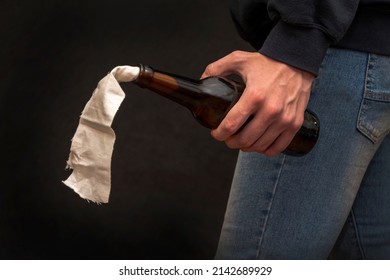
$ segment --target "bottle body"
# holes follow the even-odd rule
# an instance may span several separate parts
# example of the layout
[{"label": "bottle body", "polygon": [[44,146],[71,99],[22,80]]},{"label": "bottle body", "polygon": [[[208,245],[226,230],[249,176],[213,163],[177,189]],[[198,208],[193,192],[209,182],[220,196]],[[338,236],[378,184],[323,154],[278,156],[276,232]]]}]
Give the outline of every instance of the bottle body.
[{"label": "bottle body", "polygon": [[[140,73],[138,77],[134,82],[138,85],[153,91],[189,109],[192,113],[195,119],[207,128],[213,129],[217,127],[229,111],[239,99],[245,87],[240,83],[221,77],[210,77],[200,80],[195,80],[188,78],[155,70],[148,66],[140,65]],[[296,135],[284,153],[289,155],[300,156],[309,152],[314,146],[317,140],[319,133],[319,122],[317,117],[310,111],[305,111],[304,121],[303,125]]]}]

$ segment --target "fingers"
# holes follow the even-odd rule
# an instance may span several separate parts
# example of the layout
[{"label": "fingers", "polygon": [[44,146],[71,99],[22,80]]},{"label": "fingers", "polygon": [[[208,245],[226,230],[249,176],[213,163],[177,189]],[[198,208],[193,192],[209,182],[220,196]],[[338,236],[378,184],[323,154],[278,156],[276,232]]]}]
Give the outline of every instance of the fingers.
[{"label": "fingers", "polygon": [[243,151],[248,152],[258,152],[270,157],[276,155],[287,148],[290,143],[299,129],[302,125],[303,121],[303,116],[301,117],[297,117],[290,121],[289,122],[288,117],[285,121],[281,121],[277,120],[273,123],[269,125],[266,131],[250,146],[241,146],[241,143],[238,143],[238,147]]},{"label": "fingers", "polygon": [[257,53],[252,53],[236,51],[207,66],[201,78],[209,76],[220,76],[232,74],[239,74],[246,83],[246,87],[240,99],[229,112],[219,126],[211,132],[212,136],[219,141],[224,141],[228,147],[245,151],[262,153],[268,156],[273,156],[285,150],[303,123],[303,117],[310,95],[311,82],[315,78],[311,74],[274,60]]},{"label": "fingers", "polygon": [[263,110],[257,111],[255,116],[244,124],[238,131],[238,133],[232,134],[224,140],[228,147],[234,149],[240,149],[246,152],[257,152],[262,153],[268,156],[273,156],[286,149],[298,130],[299,130],[303,122],[303,115],[299,116],[294,112],[286,113],[285,111],[273,109],[275,111]]},{"label": "fingers", "polygon": [[235,105],[228,113],[217,128],[211,131],[211,135],[217,140],[222,141],[226,141],[230,137],[238,132],[251,117],[252,113],[251,111],[251,107],[249,107],[245,104],[244,99],[240,99]]}]

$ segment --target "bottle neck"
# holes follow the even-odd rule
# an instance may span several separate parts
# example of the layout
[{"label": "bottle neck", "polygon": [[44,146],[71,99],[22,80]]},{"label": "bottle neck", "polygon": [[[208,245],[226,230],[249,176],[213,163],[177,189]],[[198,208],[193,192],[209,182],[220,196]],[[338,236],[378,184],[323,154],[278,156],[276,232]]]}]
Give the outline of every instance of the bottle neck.
[{"label": "bottle neck", "polygon": [[140,64],[140,72],[138,78],[133,82],[141,87],[146,88],[155,92],[169,99],[187,107],[191,109],[195,106],[201,92],[198,81],[172,74],[169,74],[161,71],[155,70],[148,66]]},{"label": "bottle neck", "polygon": [[149,66],[144,65],[140,64],[139,66],[140,68],[140,72],[138,77],[137,78],[134,82],[140,86],[143,87],[152,89],[157,86],[162,88],[166,87],[174,90],[178,88],[176,79],[172,75],[163,73],[159,71],[156,71]]},{"label": "bottle neck", "polygon": [[[210,77],[199,81],[155,70],[148,66],[140,65],[140,72],[138,78],[133,82],[141,87],[146,88],[163,96],[190,109],[194,116],[200,123],[209,128],[213,128],[217,127],[226,114],[239,98],[245,87],[245,84],[238,83],[219,77]],[[312,149],[318,139],[319,127],[319,122],[316,116],[307,111],[305,113],[305,121],[303,126],[296,135],[291,143],[284,153],[297,156],[303,155]]]}]

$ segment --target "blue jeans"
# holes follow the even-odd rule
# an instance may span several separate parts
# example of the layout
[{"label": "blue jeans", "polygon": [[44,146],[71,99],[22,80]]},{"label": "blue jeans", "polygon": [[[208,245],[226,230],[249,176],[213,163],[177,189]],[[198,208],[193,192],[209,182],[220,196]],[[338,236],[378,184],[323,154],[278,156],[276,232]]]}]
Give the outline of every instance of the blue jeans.
[{"label": "blue jeans", "polygon": [[299,158],[283,155],[272,158],[268,158],[256,153],[246,153],[240,152],[234,176],[216,257],[218,259],[325,259],[330,258],[357,259],[390,259],[390,57],[382,56],[360,52],[330,48],[322,64],[319,75],[313,84],[309,108],[319,116],[321,129],[319,141],[309,154]]}]

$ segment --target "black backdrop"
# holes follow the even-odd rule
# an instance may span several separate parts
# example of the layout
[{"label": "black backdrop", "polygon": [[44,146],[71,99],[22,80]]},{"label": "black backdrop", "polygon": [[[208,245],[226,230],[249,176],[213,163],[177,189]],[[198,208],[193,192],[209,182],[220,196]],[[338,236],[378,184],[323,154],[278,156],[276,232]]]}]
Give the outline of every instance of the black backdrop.
[{"label": "black backdrop", "polygon": [[72,137],[77,126],[80,113],[101,78],[116,65],[142,63],[164,70],[195,78],[199,77],[206,65],[236,49],[248,49],[248,45],[238,37],[229,14],[227,0],[200,0],[86,1],[46,0],[26,1],[2,0],[0,6],[0,131],[1,135],[0,220],[0,259],[211,259],[214,255],[222,222],[237,153],[211,138],[208,130],[196,123],[187,110],[157,95],[129,84],[122,84],[127,95],[114,121],[113,127],[117,134],[112,163],[112,186],[109,204],[99,205],[85,201],[60,182],[70,174],[65,169]]}]

